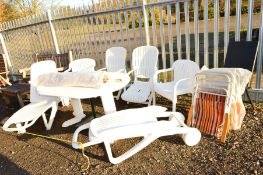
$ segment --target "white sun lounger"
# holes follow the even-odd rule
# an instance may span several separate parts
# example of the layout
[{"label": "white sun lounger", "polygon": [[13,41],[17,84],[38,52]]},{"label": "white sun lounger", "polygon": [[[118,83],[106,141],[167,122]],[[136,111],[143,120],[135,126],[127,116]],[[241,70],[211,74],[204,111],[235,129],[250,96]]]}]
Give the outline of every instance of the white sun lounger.
[{"label": "white sun lounger", "polygon": [[[30,84],[31,82],[30,89],[30,104],[27,105],[22,108],[12,115],[5,123],[3,127],[4,131],[17,131],[21,133],[25,132],[27,128],[34,124],[38,118],[42,117],[47,130],[49,130],[51,127],[53,123],[60,99],[56,97],[43,96],[38,94],[37,89],[37,84],[33,83],[37,80],[38,76],[46,73],[57,72],[56,65],[54,61],[43,61],[32,64],[31,69]],[[50,108],[52,109],[48,122],[45,113]],[[12,127],[12,125],[16,125],[16,127]]]},{"label": "white sun lounger", "polygon": [[[110,163],[116,164],[121,162],[130,157],[145,147],[158,138],[164,136],[177,134],[181,134],[184,141],[187,145],[191,146],[195,145],[199,142],[201,138],[201,134],[196,128],[192,128],[188,127],[184,124],[184,117],[181,113],[177,112],[165,112],[166,108],[158,106],[151,106],[143,108],[135,109],[130,109],[124,110],[109,114],[93,120],[89,123],[83,125],[78,128],[73,135],[72,146],[77,149],[80,148],[78,144],[78,136],[81,131],[85,129],[89,129],[89,142],[82,145],[85,147],[101,143],[104,143],[109,159]],[[129,138],[133,138],[134,137],[143,137],[145,138],[132,148],[125,153],[120,156],[115,158],[113,157],[110,145],[113,142],[117,140]],[[168,120],[163,120],[159,121],[156,119],[160,117],[165,117],[170,119]]]}]

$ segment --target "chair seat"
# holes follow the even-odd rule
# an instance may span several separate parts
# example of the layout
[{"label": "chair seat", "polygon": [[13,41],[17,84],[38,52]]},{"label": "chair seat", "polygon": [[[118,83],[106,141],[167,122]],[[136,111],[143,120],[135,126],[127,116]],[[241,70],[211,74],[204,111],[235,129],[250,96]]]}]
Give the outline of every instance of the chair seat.
[{"label": "chair seat", "polygon": [[[168,99],[172,101],[174,98],[174,86],[176,82],[168,82],[164,83],[155,83],[154,86],[155,91],[159,94]],[[182,95],[188,93],[192,93],[193,89],[193,87],[189,87],[189,85],[184,83],[183,83],[179,84],[179,85],[176,90],[176,95]]]},{"label": "chair seat", "polygon": [[149,97],[151,93],[150,82],[147,82],[135,81],[121,96],[122,99],[129,102],[139,103],[143,103],[146,102]]}]

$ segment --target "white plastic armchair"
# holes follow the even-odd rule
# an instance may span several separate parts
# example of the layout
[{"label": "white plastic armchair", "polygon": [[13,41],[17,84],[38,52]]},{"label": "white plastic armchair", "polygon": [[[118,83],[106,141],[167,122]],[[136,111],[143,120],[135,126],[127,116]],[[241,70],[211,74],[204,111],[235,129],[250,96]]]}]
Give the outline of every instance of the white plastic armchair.
[{"label": "white plastic armchair", "polygon": [[70,71],[75,72],[83,70],[90,71],[95,71],[95,69],[96,63],[94,59],[88,58],[83,58],[75,60],[70,63],[69,64],[69,69],[65,71],[68,71],[66,72]]},{"label": "white plastic armchair", "polygon": [[[88,58],[83,58],[79,59],[72,61],[69,63],[69,68],[64,72],[71,72],[69,71],[75,72],[84,70],[87,71],[95,71],[95,69],[96,63],[94,59]],[[63,105],[69,105],[69,99],[67,98],[62,98],[61,100]],[[83,114],[82,116],[84,116]]]},{"label": "white plastic armchair", "polygon": [[128,102],[138,103],[142,103],[150,105],[151,103],[155,104],[155,95],[153,85],[153,76],[157,69],[157,65],[158,57],[159,52],[157,48],[153,46],[142,46],[134,49],[132,55],[132,69],[129,73],[129,74],[133,73],[134,75],[134,81],[130,86],[121,96],[122,99]]},{"label": "white plastic armchair", "polygon": [[[189,60],[179,60],[175,61],[172,67],[172,68],[160,70],[155,73],[153,81],[154,81],[154,88],[157,93],[170,100],[173,102],[172,110],[175,112],[176,110],[177,96],[180,95],[191,93],[193,93],[195,76],[200,70],[199,66],[194,62]],[[173,81],[169,82],[163,83],[158,82],[158,77],[160,73],[166,72],[169,71],[173,71]]]},{"label": "white plastic armchair", "polygon": [[[201,139],[201,135],[199,131],[195,128],[187,127],[184,123],[184,117],[181,113],[175,112],[165,112],[166,108],[159,106],[144,107],[146,108],[130,109],[124,110],[109,114],[93,120],[91,122],[81,126],[76,130],[73,136],[72,142],[72,146],[76,149],[80,148],[78,144],[78,136],[81,131],[85,129],[89,129],[89,142],[83,144],[84,148],[85,147],[101,143],[104,143],[108,157],[110,162],[114,164],[120,163],[138,152],[144,148],[152,142],[158,138],[164,136],[177,134],[181,134],[184,141],[188,146],[193,146],[197,144]],[[113,157],[111,148],[110,144],[113,142],[122,139],[133,138],[136,137],[143,137],[143,140],[126,152],[118,157]],[[159,121],[156,119],[160,117],[165,117],[170,119],[168,120],[163,120]]]},{"label": "white plastic armchair", "polygon": [[[44,74],[53,72],[57,72],[56,65],[57,64],[53,61],[42,61],[40,62],[34,63],[31,65],[30,88],[30,104],[27,105],[22,108],[13,114],[5,123],[3,127],[4,131],[16,131],[22,133],[26,132],[26,128],[27,128],[34,124],[38,118],[42,117],[44,122],[44,124],[47,130],[51,129],[51,127],[53,123],[60,99],[59,98],[39,95],[37,91],[37,85],[38,87],[37,80],[38,76]],[[50,108],[52,109],[50,115],[49,120],[48,122],[45,113]],[[11,127],[15,125],[17,127]]]},{"label": "white plastic armchair", "polygon": [[112,47],[106,50],[106,57],[105,61],[106,67],[99,70],[106,70],[108,72],[126,72],[126,62],[127,50],[123,47]]},{"label": "white plastic armchair", "polygon": [[[126,62],[127,50],[123,47],[112,47],[106,50],[106,56],[105,61],[106,67],[101,69],[100,70],[100,71],[115,72],[119,72],[126,73]],[[120,95],[121,95],[122,90],[123,89],[119,90],[117,96],[115,96],[116,100],[119,100]]]}]

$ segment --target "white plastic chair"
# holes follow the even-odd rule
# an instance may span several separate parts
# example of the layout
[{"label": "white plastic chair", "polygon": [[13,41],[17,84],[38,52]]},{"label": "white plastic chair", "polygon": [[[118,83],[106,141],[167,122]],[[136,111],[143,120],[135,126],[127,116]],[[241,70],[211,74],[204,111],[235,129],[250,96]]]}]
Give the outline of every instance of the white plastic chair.
[{"label": "white plastic chair", "polygon": [[70,71],[75,72],[83,70],[90,71],[95,71],[95,69],[96,63],[94,59],[88,58],[80,58],[82,59],[78,59],[73,61],[69,64],[69,69],[65,71],[68,71],[66,72]]},{"label": "white plastic chair", "polygon": [[[37,83],[36,83],[38,76],[44,74],[53,72],[57,72],[56,65],[57,64],[53,61],[43,61],[35,63],[34,62],[31,66],[30,87],[30,104],[27,105],[22,108],[13,114],[5,123],[3,127],[4,131],[17,131],[21,133],[25,132],[27,128],[34,124],[38,118],[42,117],[46,128],[48,130],[50,130],[53,123],[60,99],[55,97],[51,97],[39,95],[37,91]],[[48,122],[45,113],[50,107],[52,109],[49,120]],[[17,127],[11,127],[14,123]]]},{"label": "white plastic chair", "polygon": [[151,103],[155,104],[155,95],[153,85],[153,76],[157,69],[157,65],[158,57],[159,52],[157,48],[153,46],[142,46],[134,49],[132,55],[132,69],[129,73],[129,74],[133,73],[134,75],[134,81],[130,86],[121,96],[122,99],[128,102],[138,103],[142,103],[150,105]]},{"label": "white plastic chair", "polygon": [[[64,72],[68,72],[70,71],[75,72],[84,70],[87,71],[95,71],[95,69],[96,63],[94,59],[88,58],[83,58],[79,59],[72,61],[69,63],[69,68]],[[63,105],[66,106],[70,105],[69,104],[69,99],[67,98],[62,98],[61,100]],[[83,115],[82,115],[83,117],[85,116]]]},{"label": "white plastic chair", "polygon": [[[89,142],[83,144],[84,148],[85,147],[101,143],[104,143],[109,160],[111,163],[116,164],[121,162],[125,160],[141,150],[158,138],[164,136],[178,134],[182,134],[183,141],[189,146],[193,146],[197,144],[201,139],[201,135],[199,131],[195,128],[191,128],[187,127],[184,123],[184,117],[181,113],[175,112],[165,112],[166,108],[158,106],[152,106],[148,107],[135,109],[128,109],[105,115],[79,127],[75,132],[73,136],[72,142],[72,146],[76,149],[80,148],[77,142],[79,133],[83,130],[89,128]],[[145,138],[132,148],[120,156],[118,157],[113,157],[112,152],[110,145],[113,142],[121,139],[132,138],[134,137],[141,137]],[[156,119],[160,117],[169,117],[169,120],[163,120],[159,121]]]},{"label": "white plastic chair", "polygon": [[[176,110],[177,96],[189,93],[193,93],[194,87],[195,74],[199,72],[200,70],[199,66],[194,62],[189,60],[178,60],[176,61],[175,61],[172,67],[172,68],[160,70],[155,73],[153,81],[154,81],[154,88],[157,93],[170,100],[173,102],[172,110],[175,112]],[[158,80],[158,75],[163,72],[167,72],[168,71],[173,71],[173,81],[164,83],[159,83]]]},{"label": "white plastic chair", "polygon": [[[106,50],[106,67],[99,70],[106,70],[108,72],[119,72],[126,73],[126,62],[127,50],[123,47],[112,47]],[[119,100],[119,98],[121,94],[122,90],[119,90],[117,96],[115,96],[116,100]]]}]

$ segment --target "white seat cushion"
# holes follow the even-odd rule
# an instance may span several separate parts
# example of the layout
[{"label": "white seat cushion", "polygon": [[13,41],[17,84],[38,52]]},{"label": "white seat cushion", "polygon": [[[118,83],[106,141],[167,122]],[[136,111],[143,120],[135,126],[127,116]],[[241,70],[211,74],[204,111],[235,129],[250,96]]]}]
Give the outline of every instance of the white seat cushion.
[{"label": "white seat cushion", "polygon": [[121,96],[122,99],[129,102],[139,103],[143,103],[147,101],[149,97],[151,92],[150,83],[151,82],[145,82],[135,81]]},{"label": "white seat cushion", "polygon": [[[176,82],[168,82],[166,83],[158,83],[154,84],[154,88],[157,93],[161,95],[170,100],[173,100],[174,96],[174,86]],[[193,89],[194,88],[189,88],[189,85],[186,83],[181,83],[177,88],[176,94],[179,95],[185,94],[188,93],[192,93]]]}]

